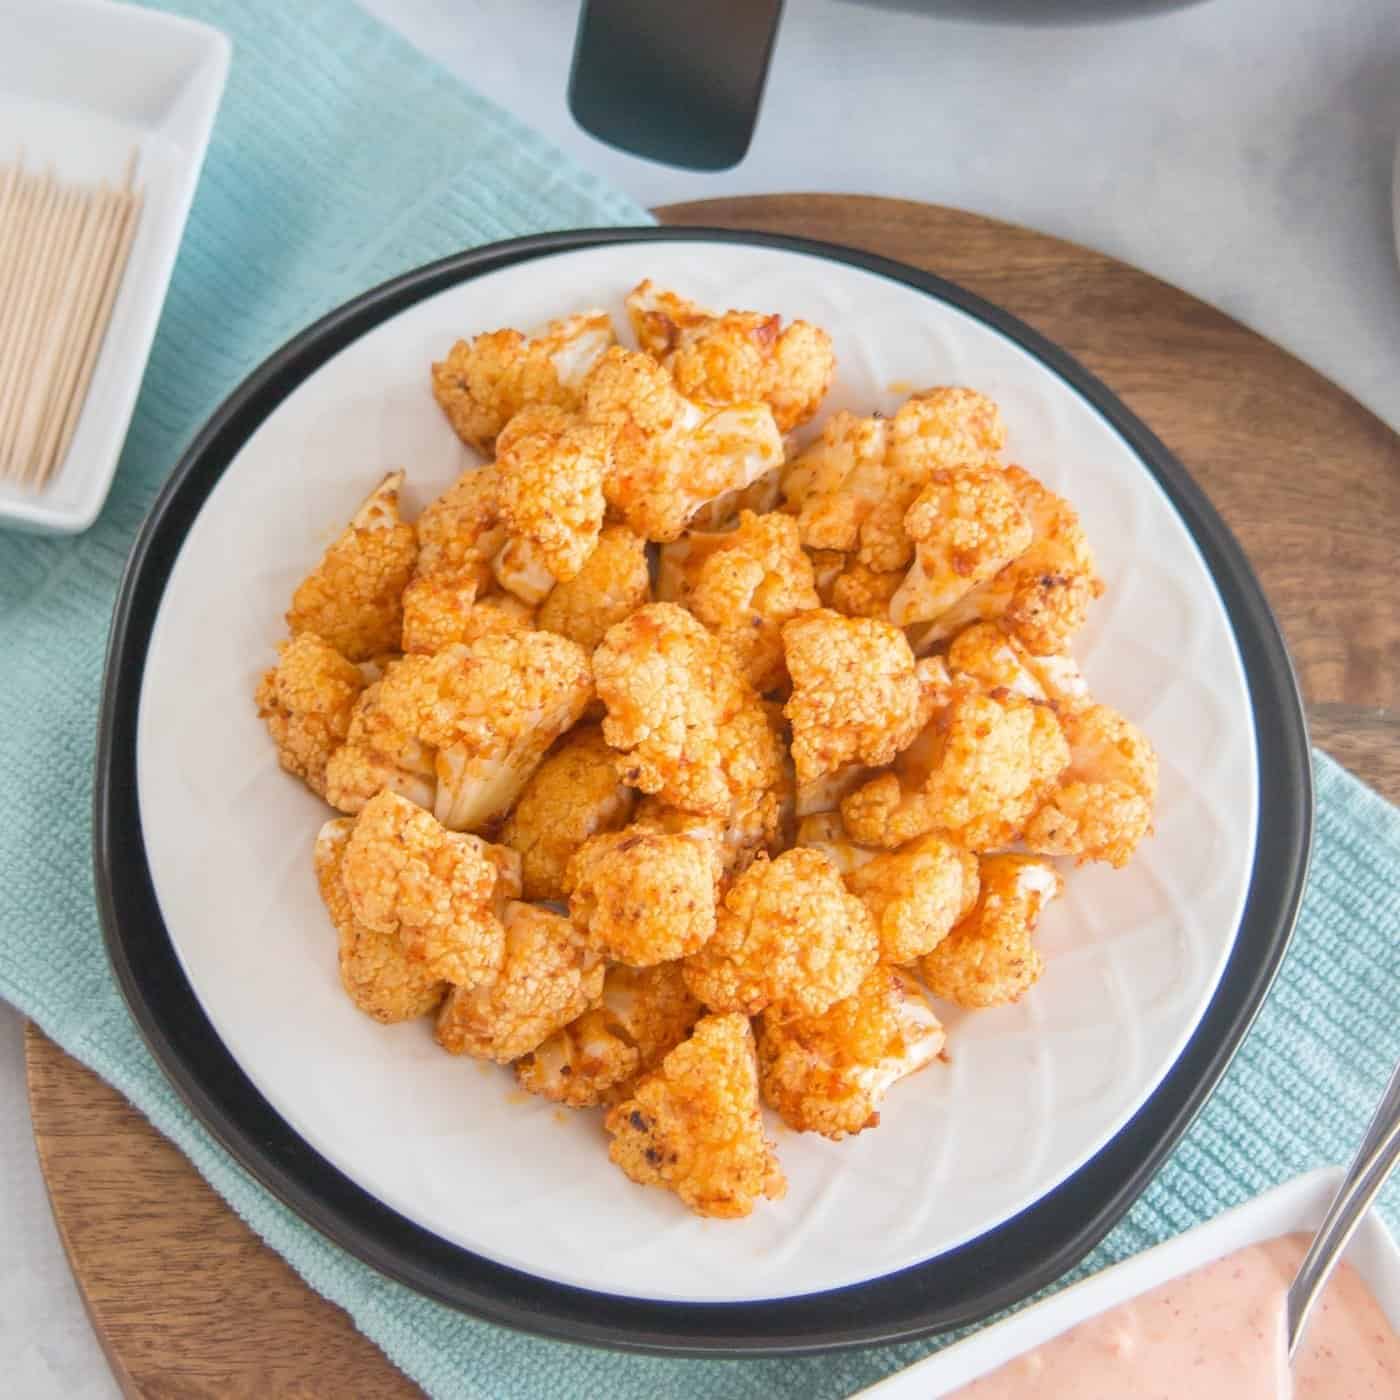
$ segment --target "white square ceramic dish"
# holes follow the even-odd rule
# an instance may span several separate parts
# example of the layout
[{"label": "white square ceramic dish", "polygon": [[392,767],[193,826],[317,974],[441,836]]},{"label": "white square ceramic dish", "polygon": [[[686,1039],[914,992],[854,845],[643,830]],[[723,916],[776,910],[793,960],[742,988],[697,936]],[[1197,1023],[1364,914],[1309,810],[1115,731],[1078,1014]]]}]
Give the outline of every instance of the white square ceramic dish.
[{"label": "white square ceramic dish", "polygon": [[231,48],[226,36],[206,25],[109,0],[0,0],[0,159],[22,153],[28,169],[53,168],[60,178],[88,181],[120,177],[132,149],[138,153],[135,182],[144,192],[143,212],[98,361],[66,459],[41,492],[0,481],[0,522],[45,532],[78,532],[92,524],[108,494],[146,365],[228,71]]},{"label": "white square ceramic dish", "polygon": [[[1283,1235],[1317,1230],[1343,1175],[1340,1168],[1324,1168],[1298,1177],[1174,1239],[1112,1267],[1006,1319],[860,1392],[861,1400],[932,1400],[955,1391],[1093,1316],[1248,1245]],[[1343,1257],[1356,1268],[1394,1328],[1400,1331],[1400,1250],[1375,1210],[1366,1216]]]}]

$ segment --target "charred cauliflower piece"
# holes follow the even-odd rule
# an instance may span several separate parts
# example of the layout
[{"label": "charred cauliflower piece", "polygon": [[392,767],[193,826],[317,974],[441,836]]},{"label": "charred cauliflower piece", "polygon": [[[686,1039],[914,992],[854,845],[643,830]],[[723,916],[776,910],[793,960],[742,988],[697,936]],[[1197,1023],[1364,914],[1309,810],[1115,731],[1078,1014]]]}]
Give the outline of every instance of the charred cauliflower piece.
[{"label": "charred cauliflower piece", "polygon": [[848,831],[858,843],[891,849],[930,831],[942,831],[963,848],[978,852],[1004,847],[1017,839],[1032,813],[1047,799],[1070,756],[1060,724],[1051,708],[1005,690],[986,692],[968,678],[954,679],[947,701],[916,740],[896,758],[892,768],[842,799],[841,811]]},{"label": "charred cauliflower piece", "polygon": [[347,817],[327,822],[318,834],[314,848],[314,866],[321,895],[339,936],[339,971],[344,989],[356,1007],[376,1020],[386,1024],[416,1019],[435,1010],[448,992],[448,984],[432,975],[421,962],[409,959],[397,934],[372,930],[356,918],[342,880],[342,864],[353,824]]},{"label": "charred cauliflower piece", "polygon": [[671,1189],[696,1214],[722,1218],[746,1217],[760,1198],[780,1199],[787,1189],[772,1143],[765,1137],[759,1103],[754,1041],[746,1018],[732,1014],[702,1017],[689,1038],[669,1053],[660,1066],[637,1082],[631,1097],[613,1107],[604,1124],[612,1139],[608,1155],[634,1182]]},{"label": "charred cauliflower piece", "polygon": [[614,753],[596,726],[588,725],[569,732],[528,780],[501,833],[501,842],[517,851],[521,856],[524,899],[562,901],[565,897],[564,875],[571,857],[588,838],[624,827],[634,808],[635,792],[623,785],[617,775]]},{"label": "charred cauliflower piece", "polygon": [[783,492],[790,508],[796,511],[803,543],[811,549],[850,553],[874,572],[886,572],[906,567],[915,549],[904,527],[904,515],[937,470],[980,466],[994,460],[1005,444],[1005,430],[995,404],[970,389],[934,388],[912,396],[892,418],[861,418],[843,411],[827,421],[820,440],[787,467]]},{"label": "charred cauliflower piece", "polygon": [[390,723],[436,750],[436,816],[452,830],[480,830],[509,809],[553,742],[579,719],[592,696],[592,679],[587,657],[579,646],[550,632],[530,631],[485,637],[470,646],[457,645],[431,656],[407,656],[383,679],[379,704]]},{"label": "charred cauliflower piece", "polygon": [[589,424],[603,429],[608,446],[608,471],[602,486],[608,503],[636,532],[657,542],[676,539],[699,509],[727,493],[744,489],[783,461],[782,440],[766,403],[745,403],[723,408],[704,407],[678,393],[665,371],[647,355],[615,347],[606,354],[589,379],[584,415]]},{"label": "charred cauliflower piece", "polygon": [[634,826],[590,838],[575,852],[566,873],[570,915],[589,945],[612,960],[640,967],[671,961],[701,949],[715,928],[715,889],[721,872],[717,843],[702,833],[665,833]]},{"label": "charred cauliflower piece", "polygon": [[1061,714],[1061,723],[1069,746],[1070,763],[1048,801],[1031,817],[1023,837],[1029,850],[1048,855],[1074,855],[1079,863],[1097,859],[1121,868],[1151,829],[1158,775],[1157,755],[1141,731],[1110,707],[1093,704]]},{"label": "charred cauliflower piece", "polygon": [[846,890],[838,871],[828,858],[814,849],[795,847],[770,860],[761,856],[733,881],[718,911],[715,934],[701,950],[684,961],[688,988],[712,1011],[739,1011],[751,1016],[772,1005],[794,1012],[817,1015],[836,1001],[852,994],[878,957],[877,930],[863,904]]},{"label": "charred cauliflower piece", "polygon": [[433,393],[459,438],[478,451],[490,456],[496,436],[519,411],[529,405],[547,405],[570,409],[579,405],[587,375],[616,337],[609,317],[599,310],[555,320],[529,337],[512,328],[489,332],[454,344],[444,361],[432,364]]},{"label": "charred cauliflower piece", "polygon": [[1025,551],[1032,542],[1032,525],[1007,474],[997,467],[962,467],[935,471],[904,517],[904,530],[915,546],[914,563],[889,601],[889,618],[902,626],[940,618],[974,588],[988,580]]},{"label": "charred cauliflower piece", "polygon": [[845,875],[848,890],[862,900],[874,921],[879,938],[881,961],[895,964],[908,963],[929,952],[970,912],[978,893],[978,863],[976,857],[933,832],[897,849],[854,864]]},{"label": "charred cauliflower piece", "polygon": [[815,1016],[776,1016],[766,1011],[757,1021],[757,1048],[761,1094],[791,1128],[838,1140],[879,1124],[878,1106],[894,1082],[925,1067],[941,1052],[945,1039],[943,1029],[918,983],[904,971],[881,965],[871,970],[855,993]]},{"label": "charred cauliflower piece", "polygon": [[769,718],[721,644],[685,608],[660,602],[642,608],[611,629],[593,657],[599,696],[608,710],[602,729],[608,743],[620,751],[619,772],[625,782],[687,811],[728,817],[736,800],[773,789],[781,782],[782,754]]},{"label": "charred cauliflower piece", "polygon": [[360,507],[351,523],[295,591],[286,619],[291,634],[314,633],[350,660],[360,661],[401,649],[402,594],[414,568],[417,551],[415,528],[399,519],[399,491],[405,474],[399,471],[386,476]]},{"label": "charred cauliflower piece", "polygon": [[[380,702],[383,684],[382,678],[365,689],[354,705],[345,741],[334,752],[327,763],[325,797],[336,809],[352,815],[358,813],[370,799],[383,790],[390,790],[431,811],[435,798],[435,754],[412,735],[396,726],[385,714]],[[388,675],[402,662],[390,661],[383,672]]]},{"label": "charred cauliflower piece", "polygon": [[538,1048],[544,1040],[595,1005],[601,996],[605,970],[603,962],[585,944],[568,918],[528,903],[507,903],[503,917],[504,957],[498,977],[487,985],[452,988],[437,1017],[436,1040],[447,1052],[508,1063]]},{"label": "charred cauliflower piece", "polygon": [[496,467],[499,474],[501,516],[510,536],[529,544],[554,581],[566,581],[577,576],[596,546],[604,517],[603,479],[607,466],[606,441],[602,433],[564,410],[547,405],[527,407],[509,421],[498,437]]},{"label": "charred cauliflower piece", "polygon": [[722,536],[723,544],[709,552],[699,566],[687,605],[733,654],[743,675],[758,694],[780,687],[785,677],[781,626],[800,613],[820,607],[810,562],[800,544],[794,520],[778,513],[759,517],[745,510],[736,529]]},{"label": "charred cauliflower piece", "polygon": [[314,793],[326,796],[328,762],[351,730],[354,707],[366,684],[362,672],[329,644],[313,634],[302,634],[280,643],[278,664],[264,673],[254,694],[259,714],[271,734],[282,768],[301,779]]},{"label": "charred cauliflower piece", "polygon": [[519,896],[518,861],[514,853],[476,838],[447,831],[428,813],[395,793],[383,792],[368,802],[354,821],[341,866],[342,881],[355,919],[378,933],[397,934],[406,955],[430,977],[469,987],[489,983],[498,975],[504,955],[504,937],[500,917],[506,900]]},{"label": "charred cauliflower piece", "polygon": [[625,1096],[638,1075],[653,1068],[688,1035],[704,1009],[685,987],[679,963],[668,963],[637,970],[617,963],[606,970],[601,1003],[546,1039],[534,1052],[521,1058],[515,1065],[517,1079],[527,1091],[576,1108],[612,1103]]},{"label": "charred cauliflower piece", "polygon": [[651,600],[651,585],[645,540],[625,525],[604,526],[596,546],[574,579],[555,585],[540,607],[537,620],[539,627],[569,638],[592,653],[608,630]]},{"label": "charred cauliflower piece", "polygon": [[1063,880],[1048,861],[1024,855],[983,856],[979,863],[980,893],[973,909],[934,950],[919,961],[919,971],[932,994],[967,1008],[986,1008],[1015,1002],[1039,979],[1044,965],[1042,956],[1032,943],[1032,934],[1043,908],[1063,891]]},{"label": "charred cauliflower piece", "polygon": [[1033,529],[1030,545],[1005,567],[968,593],[927,627],[924,640],[931,645],[953,636],[975,621],[994,620],[1036,656],[1064,652],[1073,634],[1083,625],[1090,603],[1104,592],[1092,554],[1072,506],[1019,467],[1011,466],[1004,473]]},{"label": "charred cauliflower piece", "polygon": [[891,761],[922,730],[943,690],[941,665],[936,661],[916,662],[904,634],[891,624],[868,618],[847,618],[827,609],[801,614],[783,627],[782,638],[793,691],[783,711],[793,727],[792,753],[799,784],[807,785],[852,763],[878,767]]},{"label": "charred cauliflower piece", "polygon": [[779,431],[785,434],[814,416],[833,379],[836,361],[828,333],[799,319],[783,330],[780,316],[737,310],[716,316],[672,292],[655,287],[648,278],[626,297],[628,316],[642,349],[668,368],[681,392],[702,403],[729,404],[761,400],[771,407]]}]

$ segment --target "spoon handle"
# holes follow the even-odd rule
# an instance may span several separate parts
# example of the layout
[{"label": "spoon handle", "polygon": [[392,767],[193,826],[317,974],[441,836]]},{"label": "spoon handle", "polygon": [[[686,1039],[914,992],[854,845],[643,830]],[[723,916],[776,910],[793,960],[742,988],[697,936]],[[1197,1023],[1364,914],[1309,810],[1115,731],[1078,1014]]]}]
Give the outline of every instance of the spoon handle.
[{"label": "spoon handle", "polygon": [[1288,1291],[1286,1299],[1288,1353],[1291,1360],[1299,1344],[1312,1306],[1321,1292],[1343,1251],[1380,1189],[1400,1161],[1400,1065],[1396,1066],[1351,1166],[1309,1248]]}]

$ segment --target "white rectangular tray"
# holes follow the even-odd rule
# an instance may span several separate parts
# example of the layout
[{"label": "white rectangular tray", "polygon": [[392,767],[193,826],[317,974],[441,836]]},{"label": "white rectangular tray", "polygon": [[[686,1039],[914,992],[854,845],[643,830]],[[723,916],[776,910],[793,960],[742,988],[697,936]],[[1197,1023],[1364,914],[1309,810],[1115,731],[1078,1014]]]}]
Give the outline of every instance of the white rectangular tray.
[{"label": "white rectangular tray", "polygon": [[138,153],[135,182],[144,194],[144,207],[102,348],[65,461],[41,492],[0,481],[0,523],[47,532],[80,532],[94,521],[108,494],[147,362],[228,71],[231,45],[223,34],[203,24],[108,0],[5,0],[0,6],[0,161],[22,154],[27,170],[53,169],[60,180],[120,180],[133,147]]}]

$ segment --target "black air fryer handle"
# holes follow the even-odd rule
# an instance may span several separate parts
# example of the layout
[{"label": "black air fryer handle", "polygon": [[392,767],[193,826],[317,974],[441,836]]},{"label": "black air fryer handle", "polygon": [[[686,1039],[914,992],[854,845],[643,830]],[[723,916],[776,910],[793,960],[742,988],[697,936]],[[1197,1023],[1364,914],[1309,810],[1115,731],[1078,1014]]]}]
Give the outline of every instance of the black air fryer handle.
[{"label": "black air fryer handle", "polygon": [[595,136],[626,151],[668,164],[704,170],[732,167],[745,155],[752,137],[783,0],[584,0],[569,86],[570,109],[581,126]]}]

